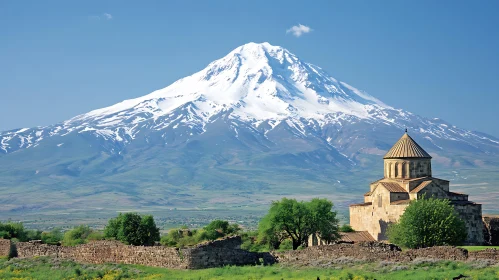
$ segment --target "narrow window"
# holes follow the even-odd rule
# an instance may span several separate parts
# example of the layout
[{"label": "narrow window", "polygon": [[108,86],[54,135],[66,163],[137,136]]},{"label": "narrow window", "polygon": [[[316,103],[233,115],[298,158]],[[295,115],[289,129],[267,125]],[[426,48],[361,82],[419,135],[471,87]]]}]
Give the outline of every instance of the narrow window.
[{"label": "narrow window", "polygon": [[380,193],[378,196],[378,207],[382,207],[382,197]]}]

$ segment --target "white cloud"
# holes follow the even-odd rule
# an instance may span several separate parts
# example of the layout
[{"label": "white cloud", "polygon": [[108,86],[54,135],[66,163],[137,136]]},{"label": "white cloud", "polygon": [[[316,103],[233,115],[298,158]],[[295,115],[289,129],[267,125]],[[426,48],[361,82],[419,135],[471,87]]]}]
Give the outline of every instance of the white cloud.
[{"label": "white cloud", "polygon": [[297,25],[292,27],[285,32],[288,33],[292,33],[294,36],[299,37],[304,34],[313,31],[309,26],[301,25],[303,24],[299,24]]},{"label": "white cloud", "polygon": [[105,18],[105,19],[109,20],[113,19],[113,16],[112,15],[108,13],[104,13],[103,15]]},{"label": "white cloud", "polygon": [[92,20],[112,20],[113,18],[112,14],[108,13],[104,13],[100,15],[95,15],[89,16],[89,19]]}]

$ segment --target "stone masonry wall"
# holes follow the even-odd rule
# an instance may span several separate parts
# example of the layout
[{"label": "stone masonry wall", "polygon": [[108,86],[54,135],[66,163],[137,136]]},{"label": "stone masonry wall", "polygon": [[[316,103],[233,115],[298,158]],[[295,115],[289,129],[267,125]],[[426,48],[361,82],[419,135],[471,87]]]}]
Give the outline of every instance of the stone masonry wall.
[{"label": "stone masonry wall", "polygon": [[[456,247],[444,246],[402,251],[396,246],[389,244],[374,242],[364,242],[353,244],[346,243],[308,247],[302,250],[289,251],[285,252],[257,253],[249,252],[238,248],[241,241],[240,237],[233,237],[225,239],[209,242],[193,247],[182,249],[171,248],[162,246],[128,246],[115,241],[97,241],[73,247],[68,247],[42,244],[38,242],[20,242],[16,244],[17,256],[23,258],[39,256],[51,256],[57,258],[71,259],[77,262],[98,264],[109,263],[116,263],[135,264],[176,269],[198,269],[228,265],[248,265],[259,264],[262,259],[264,264],[270,264],[278,262],[284,265],[314,266],[324,262],[340,263],[345,260],[371,262],[385,261],[396,262],[408,262],[418,259],[429,259],[463,261],[467,260],[486,259],[499,262],[499,250],[492,249],[476,252],[472,252]],[[7,246],[10,250],[10,242],[0,241],[0,248],[5,254]]]},{"label": "stone masonry wall", "polygon": [[[420,258],[427,258],[443,260],[452,260],[463,261],[468,259],[468,254],[467,250],[455,247],[443,246],[403,251],[403,252],[396,246],[388,244],[373,242],[365,242],[354,244],[341,244],[327,245],[308,247],[302,250],[290,251],[280,253],[276,253],[278,262],[285,265],[296,265],[311,266],[323,262],[327,262],[338,263],[346,259],[369,262],[385,261],[398,262],[408,262]],[[475,256],[478,258],[483,256]]]},{"label": "stone masonry wall", "polygon": [[92,263],[96,264],[109,263],[142,264],[140,265],[174,268],[188,268],[187,261],[180,256],[178,249],[160,246],[143,247],[145,246],[131,246],[125,245],[117,241],[96,241],[91,243],[70,247],[50,245],[33,242],[20,242],[16,244],[17,255],[22,258],[40,256],[50,256],[58,258],[69,259],[83,263]]},{"label": "stone masonry wall", "polygon": [[0,239],[0,257],[6,257],[10,256],[11,248],[11,241],[8,239]]},{"label": "stone masonry wall", "polygon": [[228,238],[204,243],[196,246],[183,249],[173,248],[161,246],[133,246],[125,245],[117,241],[96,241],[81,245],[70,247],[42,244],[38,242],[20,242],[16,244],[17,255],[22,258],[40,256],[49,256],[66,259],[70,259],[77,262],[101,264],[106,263],[114,263],[137,264],[149,266],[179,269],[195,269],[228,265],[238,265],[257,264],[262,254],[254,253],[239,249],[241,242],[241,237],[230,237]]},{"label": "stone masonry wall", "polygon": [[465,204],[463,205],[459,204],[455,204],[451,202],[462,220],[465,222],[467,233],[467,238],[465,242],[466,245],[482,245],[484,242],[483,230],[482,211],[482,204]]},{"label": "stone masonry wall", "polygon": [[484,243],[485,245],[494,246],[499,246],[499,216],[485,216],[484,214],[483,218],[483,222],[484,228],[483,226]]}]

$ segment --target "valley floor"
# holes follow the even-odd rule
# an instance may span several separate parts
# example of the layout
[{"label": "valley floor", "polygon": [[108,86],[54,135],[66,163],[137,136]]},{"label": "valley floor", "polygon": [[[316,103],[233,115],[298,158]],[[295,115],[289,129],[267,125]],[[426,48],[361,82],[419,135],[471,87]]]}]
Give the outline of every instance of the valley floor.
[{"label": "valley floor", "polygon": [[417,259],[410,263],[401,264],[388,262],[370,263],[351,263],[347,260],[342,264],[333,264],[318,268],[284,267],[279,265],[269,266],[256,266],[230,267],[196,270],[173,270],[132,265],[110,264],[105,265],[79,264],[69,261],[44,257],[28,259],[0,259],[0,279],[128,279],[323,279],[402,279],[406,280],[415,279],[451,279],[462,274],[469,277],[464,279],[499,279],[499,266],[487,260],[483,260],[475,262],[463,262],[437,261],[430,259]]}]

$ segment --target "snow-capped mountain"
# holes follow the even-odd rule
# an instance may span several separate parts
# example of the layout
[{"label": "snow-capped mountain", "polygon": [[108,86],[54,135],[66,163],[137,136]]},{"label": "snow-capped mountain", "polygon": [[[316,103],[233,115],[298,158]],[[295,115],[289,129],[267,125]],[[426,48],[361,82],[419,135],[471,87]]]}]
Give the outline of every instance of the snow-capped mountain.
[{"label": "snow-capped mountain", "polygon": [[[256,190],[292,194],[294,190],[321,195],[348,186],[349,193],[364,192],[363,184],[355,185],[362,172],[381,174],[381,157],[403,133],[405,128],[433,157],[437,167],[476,166],[499,166],[499,140],[489,135],[458,128],[442,120],[425,118],[390,106],[365,92],[334,78],[319,67],[302,61],[286,49],[266,43],[249,43],[235,49],[223,58],[214,61],[202,70],[150,94],[86,113],[54,125],[0,132],[0,187],[12,187],[12,194],[4,190],[0,193],[1,209],[37,209],[57,205],[66,208],[73,204],[65,201],[85,201],[89,205],[101,207],[105,204],[130,205],[197,205],[209,202],[210,190],[239,191],[225,194],[240,202],[240,189],[250,193]],[[19,194],[26,192],[42,193],[48,190],[57,190],[58,198],[41,204]],[[347,176],[351,169],[356,169],[355,176]],[[278,182],[286,182],[285,188]]]},{"label": "snow-capped mountain", "polygon": [[[336,137],[323,131],[325,127],[333,126],[339,131],[343,126],[358,122],[396,127],[399,131],[406,127],[419,134],[432,143],[433,148],[444,149],[436,143],[441,139],[461,142],[485,153],[496,153],[499,145],[499,141],[490,136],[457,128],[437,119],[426,119],[401,110],[390,107],[374,97],[344,82],[338,81],[319,67],[302,61],[286,49],[266,43],[250,43],[237,48],[224,57],[211,63],[204,69],[192,75],[179,80],[167,87],[141,97],[124,101],[109,107],[98,109],[53,126],[8,131],[0,134],[0,152],[10,153],[20,149],[35,147],[48,138],[73,134],[90,134],[116,144],[111,150],[118,152],[145,130],[160,131],[174,130],[184,125],[191,130],[181,141],[188,141],[190,136],[203,134],[206,130],[207,125],[223,117],[233,124],[232,129],[236,138],[238,133],[238,123],[243,123],[256,134],[265,135],[280,125],[288,126],[299,138],[311,133],[323,136],[333,147],[339,144],[330,141]],[[64,138],[61,143],[55,145],[64,146]],[[168,134],[161,135],[168,140]]]}]

